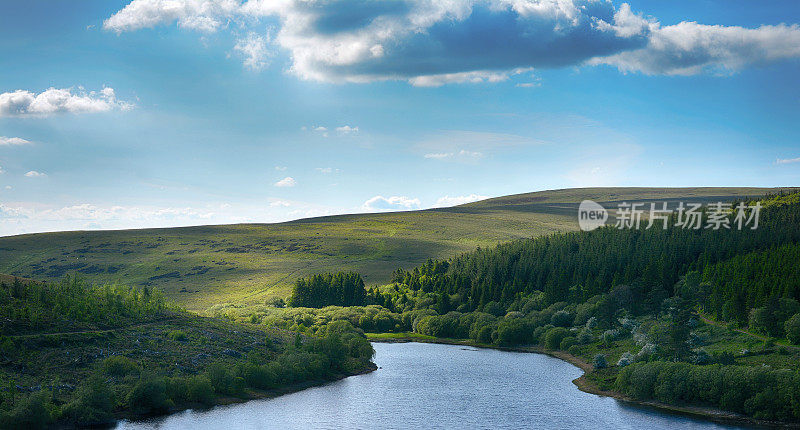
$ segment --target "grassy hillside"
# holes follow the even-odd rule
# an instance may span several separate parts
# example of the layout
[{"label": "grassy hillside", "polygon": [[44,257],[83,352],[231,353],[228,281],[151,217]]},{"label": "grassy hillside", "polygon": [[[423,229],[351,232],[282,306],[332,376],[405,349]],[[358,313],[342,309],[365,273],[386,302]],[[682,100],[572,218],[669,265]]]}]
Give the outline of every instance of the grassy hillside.
[{"label": "grassy hillside", "polygon": [[757,188],[592,188],[548,191],[500,197],[451,208],[395,213],[346,215],[315,218],[277,224],[249,224],[112,231],[79,231],[22,235],[0,238],[0,272],[43,280],[56,280],[68,273],[79,273],[90,281],[156,286],[175,302],[191,310],[203,310],[220,303],[261,303],[270,298],[288,296],[291,284],[299,277],[327,271],[352,270],[361,273],[368,285],[387,283],[394,268],[417,266],[429,258],[447,258],[459,253],[515,239],[577,229],[576,210],[580,201],[587,198],[602,202],[663,200],[710,201],[727,200],[743,196],[757,196],[778,190]]}]

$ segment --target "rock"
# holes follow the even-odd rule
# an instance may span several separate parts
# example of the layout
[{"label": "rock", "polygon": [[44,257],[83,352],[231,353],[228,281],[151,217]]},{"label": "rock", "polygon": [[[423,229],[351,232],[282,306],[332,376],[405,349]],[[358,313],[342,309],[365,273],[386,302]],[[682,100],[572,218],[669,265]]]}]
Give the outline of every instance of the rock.
[{"label": "rock", "polygon": [[241,353],[235,350],[231,349],[225,349],[222,353],[229,356],[236,358],[240,358],[242,355]]}]

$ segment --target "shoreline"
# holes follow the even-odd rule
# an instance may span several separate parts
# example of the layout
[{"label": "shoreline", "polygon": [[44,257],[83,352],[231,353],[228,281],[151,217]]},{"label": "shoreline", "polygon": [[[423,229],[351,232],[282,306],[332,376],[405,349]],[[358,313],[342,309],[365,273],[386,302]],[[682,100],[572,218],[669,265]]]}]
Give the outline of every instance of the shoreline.
[{"label": "shoreline", "polygon": [[800,424],[796,423],[760,420],[732,412],[714,408],[683,405],[672,405],[656,401],[635,399],[617,391],[611,390],[602,390],[585,376],[593,370],[593,366],[581,358],[562,351],[547,350],[539,346],[503,347],[476,343],[470,340],[464,340],[443,338],[417,337],[412,336],[387,338],[371,338],[368,333],[368,341],[379,343],[428,343],[467,346],[513,352],[541,354],[565,361],[582,370],[585,373],[571,382],[580,390],[587,393],[611,398],[635,407],[655,409],[667,413],[705,419],[711,421],[720,423],[772,428],[800,428]]},{"label": "shoreline", "polygon": [[[371,373],[378,369],[378,366],[371,361],[365,368],[353,373],[341,374],[337,374],[328,379],[321,379],[299,382],[285,386],[269,390],[247,389],[246,392],[247,396],[243,398],[226,396],[216,398],[213,405],[206,406],[199,404],[186,404],[182,406],[176,406],[163,414],[142,416],[140,415],[122,414],[115,416],[115,421],[99,425],[100,428],[114,428],[124,421],[133,423],[137,423],[153,419],[158,419],[167,417],[187,410],[204,411],[209,411],[217,407],[240,404],[256,400],[270,399],[298,392],[310,388],[322,386],[330,383],[339,381],[352,376],[356,376]],[[57,428],[74,428],[70,426],[65,427],[57,424]]]}]

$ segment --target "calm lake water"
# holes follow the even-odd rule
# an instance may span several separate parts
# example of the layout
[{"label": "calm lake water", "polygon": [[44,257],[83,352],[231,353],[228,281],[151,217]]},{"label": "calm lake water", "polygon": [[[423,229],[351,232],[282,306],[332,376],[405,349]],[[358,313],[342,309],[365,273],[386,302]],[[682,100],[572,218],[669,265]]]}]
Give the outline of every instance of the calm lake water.
[{"label": "calm lake water", "polygon": [[506,429],[529,428],[564,429],[586,428],[603,429],[707,429],[732,427],[627,405],[613,399],[581,392],[570,382],[582,374],[581,370],[565,362],[545,355],[509,352],[448,345],[414,343],[392,344],[375,343],[375,363],[380,367],[377,371],[272,399],[260,400],[203,411],[187,411],[153,421],[118,424],[118,429],[398,429],[406,428],[451,429],[501,428]]}]

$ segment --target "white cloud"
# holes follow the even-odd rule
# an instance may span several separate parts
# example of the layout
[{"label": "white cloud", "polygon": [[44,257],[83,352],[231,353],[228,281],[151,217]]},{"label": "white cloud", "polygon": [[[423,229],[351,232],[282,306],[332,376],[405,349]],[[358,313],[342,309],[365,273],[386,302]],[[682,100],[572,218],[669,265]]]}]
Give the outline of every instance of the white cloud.
[{"label": "white cloud", "polygon": [[283,222],[305,216],[314,216],[346,212],[347,208],[322,206],[314,203],[295,201],[271,204],[280,200],[270,199],[268,203],[256,204],[235,204],[216,202],[207,202],[200,206],[186,205],[177,205],[165,207],[153,206],[120,205],[80,202],[60,206],[29,202],[0,202],[0,236],[4,235],[50,231],[59,231],[81,229],[123,229],[153,227],[172,227],[192,225],[243,223]]},{"label": "white cloud", "polygon": [[300,129],[304,131],[309,130],[317,133],[326,138],[329,137],[329,131],[335,131],[338,135],[342,136],[347,135],[354,134],[359,132],[359,126],[354,126],[346,125],[330,128],[330,127],[318,125],[319,126],[309,126],[311,127],[304,126]]},{"label": "white cloud", "polygon": [[430,153],[424,154],[424,158],[429,159],[444,159],[452,157],[456,154],[452,152],[445,152],[443,153]]},{"label": "white cloud", "polygon": [[10,137],[0,136],[0,146],[10,146],[30,144],[31,142],[25,139],[17,137]]},{"label": "white cloud", "polygon": [[613,66],[624,72],[639,72],[650,75],[693,75],[705,72],[727,74],[754,65],[763,65],[785,59],[800,58],[800,25],[766,25],[753,29],[734,26],[704,25],[693,22],[682,22],[675,25],[661,27],[659,23],[651,23],[648,44],[640,49],[621,52],[610,56],[600,57],[590,60],[589,64],[605,64]]},{"label": "white cloud", "polygon": [[48,176],[44,173],[31,170],[33,171],[29,171],[23,175],[26,177],[33,178],[40,177],[44,177]]},{"label": "white cloud", "polygon": [[335,131],[341,134],[347,134],[356,133],[359,131],[359,127],[356,126],[352,127],[348,125],[343,125],[345,126],[336,127]]},{"label": "white cloud", "polygon": [[516,87],[525,88],[537,88],[542,86],[542,82],[540,78],[536,76],[532,76],[530,81],[526,82],[521,82],[516,84]]},{"label": "white cloud", "polygon": [[105,29],[119,32],[136,30],[177,21],[180,27],[203,32],[214,32],[226,24],[228,20],[238,13],[241,6],[239,0],[133,0],[121,10],[105,21],[103,25]]},{"label": "white cloud", "polygon": [[[12,186],[8,185],[7,184],[4,188],[7,190],[12,190]],[[2,169],[0,169],[0,172],[2,172]]]},{"label": "white cloud", "polygon": [[[324,126],[314,126],[310,127],[311,131],[316,132],[320,134],[324,137],[326,138],[329,136],[328,132],[328,128]],[[303,126],[303,130],[310,129],[308,128]]]},{"label": "white cloud", "polygon": [[244,38],[239,39],[233,49],[245,58],[243,62],[245,67],[253,71],[260,71],[268,65],[268,60],[270,53],[267,48],[268,37],[260,35],[254,32],[251,32]]},{"label": "white cloud", "polygon": [[24,90],[18,90],[0,94],[0,116],[45,116],[58,113],[88,113],[103,112],[113,110],[126,110],[132,108],[132,104],[117,100],[113,88],[106,87],[99,91],[86,92],[80,88],[74,92],[72,88],[64,89],[50,88],[39,94]]},{"label": "white cloud", "polygon": [[[623,3],[617,8],[611,1],[585,0],[466,0],[454,1],[411,0],[360,2],[356,6],[351,1],[253,0],[134,0],[104,22],[104,29],[120,32],[175,23],[182,28],[208,32],[219,31],[235,21],[237,31],[263,19],[280,22],[274,42],[288,52],[292,63],[289,71],[303,79],[330,82],[367,82],[385,80],[404,80],[419,86],[437,86],[449,83],[500,82],[523,70],[609,64],[624,72],[676,75],[737,70],[747,66],[800,57],[800,27],[793,25],[762,26],[757,28],[705,25],[690,21],[664,27],[654,18],[645,18]],[[534,82],[523,82],[520,87],[536,86]]]},{"label": "white cloud", "polygon": [[378,195],[367,200],[363,205],[363,209],[369,211],[382,211],[405,210],[410,210],[419,209],[420,205],[420,200],[416,198],[411,198],[403,196],[397,196],[385,197]]},{"label": "white cloud", "polygon": [[459,152],[459,156],[476,159],[478,158],[482,158],[483,157],[483,153],[476,151],[460,150]]},{"label": "white cloud", "polygon": [[286,171],[287,169],[287,167],[285,166],[275,166],[275,170],[278,171]]},{"label": "white cloud", "polygon": [[481,200],[488,198],[488,196],[474,194],[462,196],[444,196],[438,199],[437,200],[433,207],[435,208],[448,207],[469,203]]},{"label": "white cloud", "polygon": [[325,167],[323,168],[316,168],[316,171],[321,172],[319,173],[326,174],[339,173],[340,171],[341,170],[330,167]]},{"label": "white cloud", "polygon": [[481,152],[477,151],[473,151],[462,149],[455,152],[427,153],[423,155],[424,158],[429,159],[445,160],[448,159],[459,159],[463,161],[473,160],[473,161],[481,158],[485,155]]},{"label": "white cloud", "polygon": [[776,164],[787,164],[796,163],[800,162],[800,158],[793,158],[789,159],[778,159],[776,160]]},{"label": "white cloud", "polygon": [[1,174],[5,173],[4,168],[3,170],[2,166],[0,166],[0,174]]},{"label": "white cloud", "polygon": [[10,206],[0,203],[0,225],[9,220],[25,220],[41,222],[110,221],[124,220],[141,222],[170,220],[207,219],[212,217],[215,213],[190,207],[180,208],[152,208],[129,206],[102,206],[86,203],[62,207],[44,207],[25,205]]},{"label": "white cloud", "polygon": [[297,184],[296,183],[295,179],[291,177],[285,177],[274,184],[275,187],[293,187]]},{"label": "white cloud", "polygon": [[512,146],[531,145],[539,145],[545,142],[518,135],[499,133],[456,130],[449,130],[427,136],[416,143],[416,149],[422,153],[423,158],[436,160],[466,163],[474,163],[490,154]]},{"label": "white cloud", "polygon": [[336,212],[326,209],[311,209],[299,209],[291,211],[288,213],[293,219],[302,218],[307,218],[325,216],[331,215]]},{"label": "white cloud", "polygon": [[532,68],[520,68],[509,71],[476,71],[428,75],[424,75],[410,78],[409,81],[412,85],[420,87],[438,87],[446,84],[477,83],[495,83],[508,80],[511,76],[520,74],[524,72],[532,70]]},{"label": "white cloud", "polygon": [[272,207],[287,207],[291,206],[291,203],[287,201],[279,200],[275,200],[270,203],[271,208]]}]

